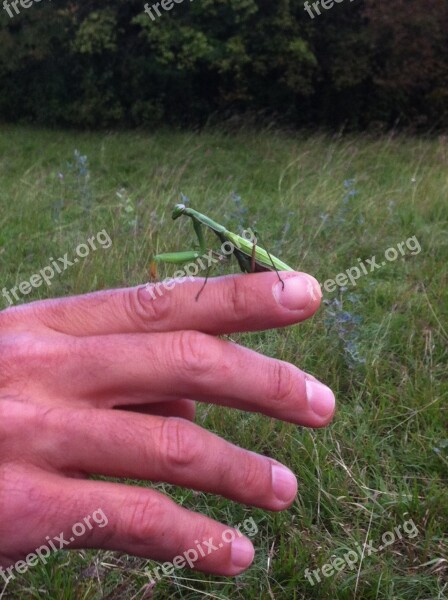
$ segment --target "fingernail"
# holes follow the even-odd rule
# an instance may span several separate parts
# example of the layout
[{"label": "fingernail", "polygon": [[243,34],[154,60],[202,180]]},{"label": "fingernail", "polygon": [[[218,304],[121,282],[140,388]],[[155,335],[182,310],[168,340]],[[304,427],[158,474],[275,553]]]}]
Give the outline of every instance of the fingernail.
[{"label": "fingernail", "polygon": [[275,496],[282,502],[290,502],[295,496],[297,492],[297,483],[296,478],[290,470],[282,466],[273,464],[271,468],[272,485]]},{"label": "fingernail", "polygon": [[239,568],[247,568],[252,562],[254,557],[255,551],[253,546],[251,542],[245,537],[237,538],[232,542],[231,551],[231,559],[233,565]]},{"label": "fingernail", "polygon": [[312,381],[307,379],[306,382],[306,392],[309,405],[312,411],[320,417],[326,417],[333,413],[335,408],[335,397],[331,389],[319,382]]},{"label": "fingernail", "polygon": [[278,281],[274,286],[273,291],[274,296],[277,302],[284,307],[290,310],[303,310],[310,304],[318,299],[322,296],[319,283],[312,277],[305,274],[301,274],[293,277],[286,278],[282,281]]}]

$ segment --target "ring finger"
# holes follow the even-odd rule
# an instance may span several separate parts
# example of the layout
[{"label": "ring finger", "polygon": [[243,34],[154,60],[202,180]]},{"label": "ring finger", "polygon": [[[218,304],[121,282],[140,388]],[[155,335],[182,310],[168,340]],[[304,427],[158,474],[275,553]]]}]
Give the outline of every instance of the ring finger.
[{"label": "ring finger", "polygon": [[78,409],[58,408],[49,411],[45,408],[30,407],[23,413],[23,407],[16,407],[21,413],[21,423],[18,438],[27,440],[26,454],[39,456],[39,465],[67,475],[79,474],[118,477],[168,483],[191,489],[218,494],[241,503],[248,504],[272,510],[283,510],[291,504],[297,492],[296,478],[290,470],[270,458],[239,448],[216,435],[186,420],[178,418],[131,414],[127,412],[96,409]]}]

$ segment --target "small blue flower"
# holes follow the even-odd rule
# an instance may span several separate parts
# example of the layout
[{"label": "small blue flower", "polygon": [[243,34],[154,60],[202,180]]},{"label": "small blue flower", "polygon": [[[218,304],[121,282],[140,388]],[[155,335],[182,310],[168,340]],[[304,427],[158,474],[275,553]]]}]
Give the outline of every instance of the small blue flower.
[{"label": "small blue flower", "polygon": [[185,205],[189,205],[190,203],[190,199],[185,195],[181,192],[180,194],[182,202]]},{"label": "small blue flower", "polygon": [[[366,361],[361,355],[358,347],[359,343],[359,335],[357,326],[362,322],[362,318],[358,315],[353,314],[348,310],[344,310],[342,301],[337,298],[323,301],[326,307],[326,316],[324,321],[329,333],[337,337],[342,348],[349,368],[353,368],[357,365],[363,365]],[[355,294],[350,294],[344,299],[353,304],[358,303],[358,296]],[[345,292],[340,288],[341,295]]]}]

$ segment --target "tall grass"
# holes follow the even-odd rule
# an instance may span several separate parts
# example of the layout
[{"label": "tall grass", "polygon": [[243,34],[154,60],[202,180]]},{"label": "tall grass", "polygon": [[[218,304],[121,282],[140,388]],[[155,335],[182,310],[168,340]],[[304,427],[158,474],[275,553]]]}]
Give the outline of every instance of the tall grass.
[{"label": "tall grass", "polygon": [[[241,446],[276,458],[294,470],[299,480],[299,495],[290,511],[273,514],[218,498],[165,485],[157,486],[185,506],[232,525],[252,516],[258,526],[255,563],[246,573],[232,580],[178,570],[152,588],[143,572],[149,561],[108,552],[77,552],[53,555],[48,564],[35,567],[9,585],[2,598],[109,599],[121,598],[344,599],[442,599],[448,596],[448,495],[447,370],[448,145],[444,140],[390,136],[378,138],[243,131],[229,135],[224,132],[82,133],[3,127],[0,131],[0,287],[10,289],[97,232],[105,228],[113,240],[112,248],[94,253],[21,300],[27,301],[147,282],[150,257],[154,253],[192,247],[193,236],[188,223],[170,221],[171,206],[185,194],[194,207],[233,228],[255,224],[266,246],[292,266],[315,275],[321,283],[374,256],[382,259],[386,250],[416,235],[422,252],[405,255],[325,296],[322,308],[312,320],[294,328],[231,337],[259,351],[291,362],[312,373],[335,390],[339,408],[333,424],[324,430],[312,431],[256,415],[213,406],[199,407],[199,423]],[[305,569],[317,569],[371,539],[378,548],[383,534],[411,519],[419,530],[415,537],[406,536],[380,551],[312,585],[304,575]]]}]

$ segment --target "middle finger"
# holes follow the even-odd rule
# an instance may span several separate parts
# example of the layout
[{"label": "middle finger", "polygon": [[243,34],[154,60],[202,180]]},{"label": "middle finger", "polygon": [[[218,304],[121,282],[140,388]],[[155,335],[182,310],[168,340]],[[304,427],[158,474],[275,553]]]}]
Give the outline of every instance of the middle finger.
[{"label": "middle finger", "polygon": [[[72,339],[71,361],[61,365],[58,381],[50,380],[47,385],[63,386],[64,396],[87,400],[99,407],[112,407],[124,404],[190,398],[263,414],[308,427],[323,427],[332,419],[335,406],[334,394],[330,389],[291,364],[261,355],[237,344],[194,331],[169,333],[116,335]],[[54,388],[56,396],[63,391]]]}]

